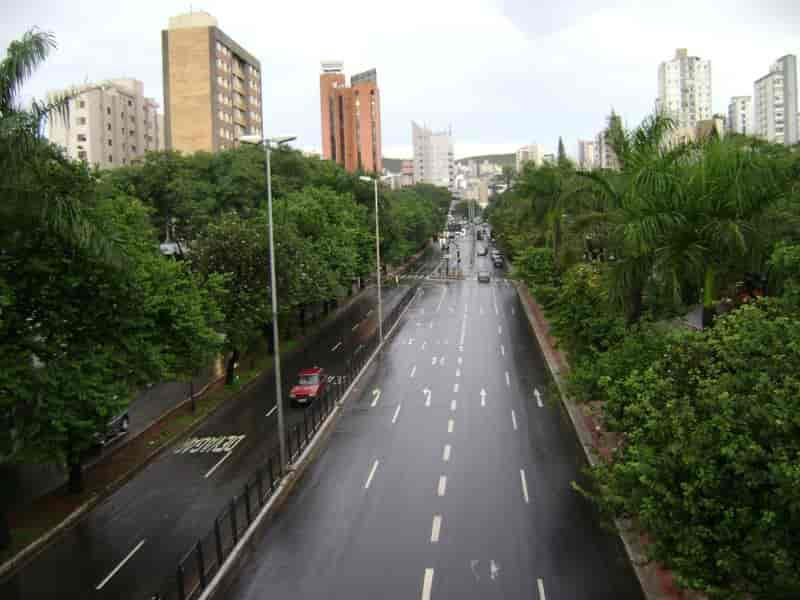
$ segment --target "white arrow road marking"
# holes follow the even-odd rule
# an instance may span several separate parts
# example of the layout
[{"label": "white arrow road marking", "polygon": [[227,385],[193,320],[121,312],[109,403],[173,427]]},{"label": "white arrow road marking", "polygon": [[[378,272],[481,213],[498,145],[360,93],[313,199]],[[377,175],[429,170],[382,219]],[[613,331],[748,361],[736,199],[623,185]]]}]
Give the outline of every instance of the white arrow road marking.
[{"label": "white arrow road marking", "polygon": [[395,424],[396,422],[401,408],[401,404],[398,404],[398,405],[394,413],[392,420],[392,424]]},{"label": "white arrow road marking", "polygon": [[441,475],[439,479],[437,491],[437,495],[441,497],[445,496],[446,490],[447,478],[445,475]]},{"label": "white arrow road marking", "polygon": [[451,402],[450,408],[453,412],[455,411],[457,407],[457,403],[455,399],[454,398]]},{"label": "white arrow road marking", "polygon": [[538,407],[542,408],[544,406],[541,397],[539,390],[536,387],[534,390],[534,395],[536,399]]},{"label": "white arrow road marking", "polygon": [[414,365],[410,373],[410,377],[413,378],[415,374],[416,370],[416,366]]},{"label": "white arrow road marking", "polygon": [[371,404],[371,408],[376,406],[381,395],[381,390],[377,388],[372,391],[373,396],[373,400]]},{"label": "white arrow road marking", "polygon": [[454,427],[454,421],[453,419],[449,419],[448,422],[448,433],[453,433]]},{"label": "white arrow road marking", "polygon": [[435,356],[433,356],[432,359],[432,365],[436,365],[437,361],[437,357]]},{"label": "white arrow road marking", "polygon": [[480,395],[481,397],[481,406],[484,407],[485,405],[486,392],[485,389],[481,389]]},{"label": "white arrow road marking", "polygon": [[463,352],[463,345],[459,345],[459,352]]},{"label": "white arrow road marking", "polygon": [[499,573],[500,569],[499,565],[493,560],[491,560],[490,563],[490,579],[495,580],[497,577]]},{"label": "white arrow road marking", "polygon": [[461,356],[460,355],[457,359],[457,362],[460,366],[463,362],[463,360]]},{"label": "white arrow road marking", "polygon": [[501,344],[500,348],[501,352],[501,354],[503,357],[505,353],[504,349],[504,345]]},{"label": "white arrow road marking", "polygon": [[425,568],[422,590],[421,600],[430,600],[431,596],[431,592],[434,574],[434,568]]},{"label": "white arrow road marking", "polygon": [[513,429],[516,430],[517,430],[517,422],[515,412],[512,408],[511,413],[511,414]]},{"label": "white arrow road marking", "polygon": [[331,350],[332,352],[337,350],[338,348],[342,346],[342,342],[340,340]]},{"label": "white arrow road marking", "polygon": [[522,488],[523,495],[525,503],[529,503],[529,499],[527,486],[525,473],[523,469],[520,469],[520,473]]},{"label": "white arrow road marking", "polygon": [[409,338],[408,344],[413,346],[414,338]]},{"label": "white arrow road marking", "polygon": [[277,409],[277,404],[273,406],[266,414],[267,417],[271,416]]},{"label": "white arrow road marking", "polygon": [[370,472],[366,481],[364,485],[364,489],[368,489],[374,476],[379,464],[379,460],[376,459],[374,462]]},{"label": "white arrow road marking", "polygon": [[459,384],[457,383],[455,383],[453,387],[453,392],[456,393],[459,391]]},{"label": "white arrow road marking", "polygon": [[423,389],[423,393],[426,397],[425,404],[426,407],[430,406],[431,402],[431,390],[426,387],[426,388]]},{"label": "white arrow road marking", "polygon": [[441,528],[442,520],[442,515],[434,515],[432,524],[431,539],[431,543],[437,543],[439,540]]},{"label": "white arrow road marking", "polygon": [[450,457],[451,453],[451,447],[449,444],[445,444],[443,451],[443,455],[442,458],[443,462],[449,462]]},{"label": "white arrow road marking", "polygon": [[505,372],[505,377],[507,386],[510,386],[510,377],[508,371]]},{"label": "white arrow road marking", "polygon": [[132,557],[145,543],[146,539],[144,539],[139,542],[119,564],[110,572],[108,576],[99,583],[96,587],[97,591],[101,590],[110,580]]},{"label": "white arrow road marking", "polygon": [[541,578],[537,578],[537,584],[539,595],[539,600],[546,600],[546,598],[544,588],[543,581]]},{"label": "white arrow road marking", "polygon": [[456,369],[455,377],[456,375],[456,377],[460,377],[461,375],[461,371],[460,369]]}]

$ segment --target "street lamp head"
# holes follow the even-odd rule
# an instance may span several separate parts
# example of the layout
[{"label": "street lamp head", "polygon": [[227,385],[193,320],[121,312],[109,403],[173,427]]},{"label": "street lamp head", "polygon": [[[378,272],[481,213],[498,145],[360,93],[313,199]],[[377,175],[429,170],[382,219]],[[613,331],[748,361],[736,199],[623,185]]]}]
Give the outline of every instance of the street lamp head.
[{"label": "street lamp head", "polygon": [[297,136],[291,135],[293,136],[278,136],[270,138],[266,138],[268,142],[278,145],[286,144],[297,139]]},{"label": "street lamp head", "polygon": [[359,176],[360,181],[371,182],[373,181],[373,178],[368,176]]},{"label": "street lamp head", "polygon": [[259,135],[244,135],[239,137],[239,142],[243,144],[252,144],[256,145],[261,144],[264,140]]},{"label": "street lamp head", "polygon": [[270,144],[281,145],[297,139],[297,136],[280,136],[269,138],[262,138],[261,136],[252,134],[243,135],[238,138],[239,142],[243,144],[250,144],[257,145],[265,143]]}]

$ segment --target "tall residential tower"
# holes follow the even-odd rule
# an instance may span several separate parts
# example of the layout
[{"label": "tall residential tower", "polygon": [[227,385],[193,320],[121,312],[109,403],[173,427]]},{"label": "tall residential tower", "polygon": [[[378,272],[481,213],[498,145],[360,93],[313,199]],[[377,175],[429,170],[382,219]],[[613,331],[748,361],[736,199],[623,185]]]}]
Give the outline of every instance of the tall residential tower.
[{"label": "tall residential tower", "polygon": [[235,146],[242,135],[249,134],[262,135],[261,69],[259,61],[218,28],[216,18],[204,12],[195,12],[170,18],[168,29],[162,32],[162,52],[165,110],[166,148],[187,152],[223,150]]},{"label": "tall residential tower", "polygon": [[792,145],[798,142],[798,103],[797,64],[795,55],[787,55],[780,58],[772,65],[768,74],[755,81],[753,102],[754,134],[770,142],[787,145]]},{"label": "tall residential tower", "polygon": [[735,96],[731,98],[728,108],[727,128],[729,132],[747,135],[753,135],[753,125],[752,98],[749,96]]},{"label": "tall residential tower", "polygon": [[454,155],[451,131],[432,132],[429,128],[420,126],[412,120],[412,135],[414,170],[414,180],[418,183],[427,183],[453,190],[455,182],[455,170]]},{"label": "tall residential tower", "polygon": [[674,59],[660,63],[658,71],[658,97],[656,101],[656,110],[673,118],[677,128],[694,130],[698,121],[712,119],[712,92],[711,61],[688,55],[687,49],[677,49]]},{"label": "tall residential tower", "polygon": [[380,95],[378,87],[376,70],[372,69],[352,76],[348,88],[341,61],[326,61],[321,63],[320,86],[320,103],[323,159],[335,161],[350,172],[361,171],[382,173],[381,119],[380,112]]}]

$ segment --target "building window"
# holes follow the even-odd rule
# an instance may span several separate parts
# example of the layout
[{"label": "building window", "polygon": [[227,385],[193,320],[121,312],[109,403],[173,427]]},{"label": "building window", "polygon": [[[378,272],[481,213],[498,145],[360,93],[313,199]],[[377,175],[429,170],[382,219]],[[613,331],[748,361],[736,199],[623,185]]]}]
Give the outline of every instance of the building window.
[{"label": "building window", "polygon": [[128,106],[131,107],[133,106],[133,104],[131,100],[129,98],[128,102]]},{"label": "building window", "polygon": [[107,125],[107,131],[111,131],[112,127],[112,126],[109,122]]},{"label": "building window", "polygon": [[77,141],[80,142],[86,142],[87,140],[86,135],[84,134],[77,134]]},{"label": "building window", "polygon": [[108,146],[111,147],[112,145],[112,140],[110,139],[108,139]]},{"label": "building window", "polygon": [[137,151],[137,147],[134,145],[132,145],[131,148],[131,152],[136,153]]},{"label": "building window", "polygon": [[77,120],[77,124],[80,125],[86,125],[87,120],[86,119],[85,117],[78,117]]},{"label": "building window", "polygon": [[108,155],[108,162],[111,163],[113,162],[113,157],[112,155]]},{"label": "building window", "polygon": [[78,104],[79,108],[85,108],[85,101],[81,100],[80,100]]},{"label": "building window", "polygon": [[111,108],[109,107],[107,107],[107,115],[111,115]]},{"label": "building window", "polygon": [[87,158],[87,152],[84,150],[80,150],[82,151],[78,151],[77,155],[79,160],[84,160],[84,162]]}]

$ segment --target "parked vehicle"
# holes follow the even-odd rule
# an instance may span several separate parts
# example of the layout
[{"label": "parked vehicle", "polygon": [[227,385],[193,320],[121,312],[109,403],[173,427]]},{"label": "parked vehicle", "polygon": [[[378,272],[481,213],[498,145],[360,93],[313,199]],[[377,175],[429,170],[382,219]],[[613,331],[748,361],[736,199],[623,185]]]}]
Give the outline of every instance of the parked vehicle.
[{"label": "parked vehicle", "polygon": [[113,441],[119,437],[128,433],[130,420],[127,408],[125,411],[113,417],[107,424],[105,430],[95,434],[95,441],[97,445],[104,446]]},{"label": "parked vehicle", "polygon": [[298,383],[292,387],[289,395],[291,400],[297,404],[308,404],[323,394],[326,386],[326,378],[324,368],[316,367],[301,370],[298,375]]},{"label": "parked vehicle", "polygon": [[480,256],[486,256],[488,252],[488,249],[484,246],[480,248],[479,247],[478,254]]},{"label": "parked vehicle", "polygon": [[489,271],[485,270],[482,270],[478,272],[477,277],[478,282],[485,283],[489,283],[491,277]]}]

